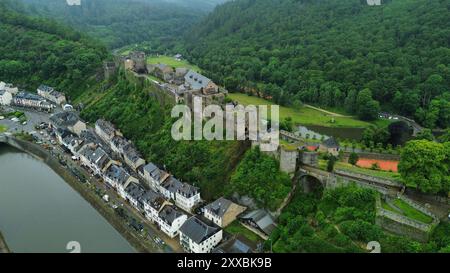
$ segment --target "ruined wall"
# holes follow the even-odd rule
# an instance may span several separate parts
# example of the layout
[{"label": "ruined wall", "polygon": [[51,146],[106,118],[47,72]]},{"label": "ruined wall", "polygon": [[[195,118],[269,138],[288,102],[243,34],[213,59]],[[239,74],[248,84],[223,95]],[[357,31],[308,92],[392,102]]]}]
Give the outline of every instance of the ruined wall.
[{"label": "ruined wall", "polygon": [[282,147],[281,146],[280,157],[280,170],[292,175],[294,174],[296,170],[297,164],[298,151],[296,150],[288,150]]}]

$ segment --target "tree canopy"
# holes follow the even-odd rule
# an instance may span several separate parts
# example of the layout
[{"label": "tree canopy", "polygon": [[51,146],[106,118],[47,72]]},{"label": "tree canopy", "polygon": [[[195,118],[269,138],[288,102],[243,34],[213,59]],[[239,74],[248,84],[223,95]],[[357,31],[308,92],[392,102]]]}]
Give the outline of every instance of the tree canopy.
[{"label": "tree canopy", "polygon": [[431,193],[435,194],[440,192],[447,193],[450,191],[450,142],[440,143],[424,140],[416,140],[408,142],[401,152],[401,160],[398,167],[405,184],[411,186],[415,186],[419,190],[426,193]]},{"label": "tree canopy", "polygon": [[14,83],[23,88],[35,89],[40,83],[45,83],[66,92],[75,90],[85,86],[86,79],[93,76],[101,66],[107,55],[106,49],[100,44],[80,33],[70,28],[50,20],[34,17],[25,16],[8,8],[4,2],[0,2],[0,80]]},{"label": "tree canopy", "polygon": [[386,1],[380,6],[368,6],[365,0],[324,0],[320,1],[302,0],[242,0],[228,2],[220,6],[187,33],[184,41],[187,54],[192,61],[198,65],[214,80],[224,85],[231,91],[256,92],[262,96],[272,98],[276,103],[285,104],[295,101],[313,103],[328,107],[342,107],[364,119],[375,119],[379,108],[412,117],[428,128],[449,127],[450,99],[450,50],[449,46],[450,14],[447,1],[410,0],[406,1]]}]

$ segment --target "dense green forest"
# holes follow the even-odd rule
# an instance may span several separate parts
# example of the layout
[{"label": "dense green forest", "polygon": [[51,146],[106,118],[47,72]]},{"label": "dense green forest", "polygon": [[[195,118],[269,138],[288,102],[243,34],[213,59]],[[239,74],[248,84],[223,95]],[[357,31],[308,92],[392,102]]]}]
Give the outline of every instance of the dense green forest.
[{"label": "dense green forest", "polygon": [[274,158],[261,152],[257,147],[248,151],[231,177],[230,186],[225,189],[231,197],[232,193],[237,193],[242,196],[250,196],[256,201],[259,206],[267,208],[273,211],[277,209],[288,194],[291,188],[291,180],[287,174],[279,170],[279,162]]},{"label": "dense green forest", "polygon": [[220,6],[187,33],[183,42],[190,60],[198,65],[212,78],[232,91],[258,92],[260,96],[271,97],[279,104],[287,104],[295,102],[304,102],[345,109],[363,119],[370,120],[377,117],[376,112],[380,109],[395,112],[412,117],[427,127],[450,127],[450,40],[450,2],[446,0],[398,0],[386,1],[380,6],[368,6],[365,0],[242,0],[228,2]]},{"label": "dense green forest", "polygon": [[0,0],[0,80],[17,84],[24,88],[35,89],[40,83],[46,83],[69,93],[78,91],[86,85],[86,80],[94,75],[101,66],[103,60],[108,55],[105,47],[82,34],[50,20],[34,17],[28,17],[11,10],[6,5],[11,2],[4,0]]},{"label": "dense green forest", "polygon": [[224,1],[218,0],[194,0],[187,4],[183,1],[175,0],[96,0],[82,1],[81,6],[68,6],[65,0],[22,0],[21,8],[28,13],[52,18],[66,23],[92,36],[101,39],[109,48],[116,48],[131,44],[145,42],[150,45],[156,50],[163,50],[157,47],[161,45],[169,49],[173,41],[208,12],[217,4]]},{"label": "dense green forest", "polygon": [[375,204],[376,192],[353,185],[349,185],[331,190],[326,190],[323,194],[319,192],[308,194],[298,191],[291,202],[283,211],[278,220],[278,228],[271,235],[270,240],[266,241],[266,248],[270,250],[270,242],[274,252],[299,252],[320,253],[365,252],[367,243],[371,241],[379,241],[381,246],[381,253],[411,253],[434,252],[450,253],[450,226],[449,222],[443,222],[434,229],[428,243],[420,243],[406,237],[396,236],[383,231],[379,226],[375,225]]},{"label": "dense green forest", "polygon": [[127,76],[122,70],[116,78],[108,84],[111,88],[99,93],[100,87],[93,87],[76,100],[85,104],[85,108],[82,112],[82,117],[87,120],[93,122],[99,118],[104,118],[111,121],[118,126],[127,138],[131,139],[147,160],[155,163],[165,168],[178,178],[195,185],[201,188],[202,198],[209,200],[222,196],[229,181],[232,172],[238,163],[247,146],[246,142],[230,141],[225,142],[219,141],[175,141],[171,135],[171,128],[174,120],[170,118],[171,104],[164,105],[155,96],[155,89],[153,85],[136,82],[133,76]]}]

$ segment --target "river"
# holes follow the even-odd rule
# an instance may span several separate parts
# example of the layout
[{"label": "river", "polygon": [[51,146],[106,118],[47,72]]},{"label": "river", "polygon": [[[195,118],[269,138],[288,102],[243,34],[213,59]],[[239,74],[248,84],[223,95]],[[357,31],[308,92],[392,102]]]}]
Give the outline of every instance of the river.
[{"label": "river", "polygon": [[0,230],[5,238],[8,245],[12,252],[21,253],[33,253],[38,252],[49,253],[66,253],[71,252],[65,248],[70,241],[77,241],[81,247],[81,252],[93,253],[98,252],[127,253],[135,251],[127,241],[93,208],[57,174],[43,162],[25,153],[21,152],[3,144],[0,144]]}]

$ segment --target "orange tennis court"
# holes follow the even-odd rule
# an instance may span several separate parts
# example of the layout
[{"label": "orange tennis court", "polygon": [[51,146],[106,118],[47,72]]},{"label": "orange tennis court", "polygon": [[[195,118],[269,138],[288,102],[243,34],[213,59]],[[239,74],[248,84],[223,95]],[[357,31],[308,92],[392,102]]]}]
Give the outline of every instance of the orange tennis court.
[{"label": "orange tennis court", "polygon": [[358,159],[357,166],[365,168],[371,168],[374,163],[378,163],[379,166],[381,170],[388,171],[398,172],[398,161],[386,160],[370,159],[364,158]]}]

